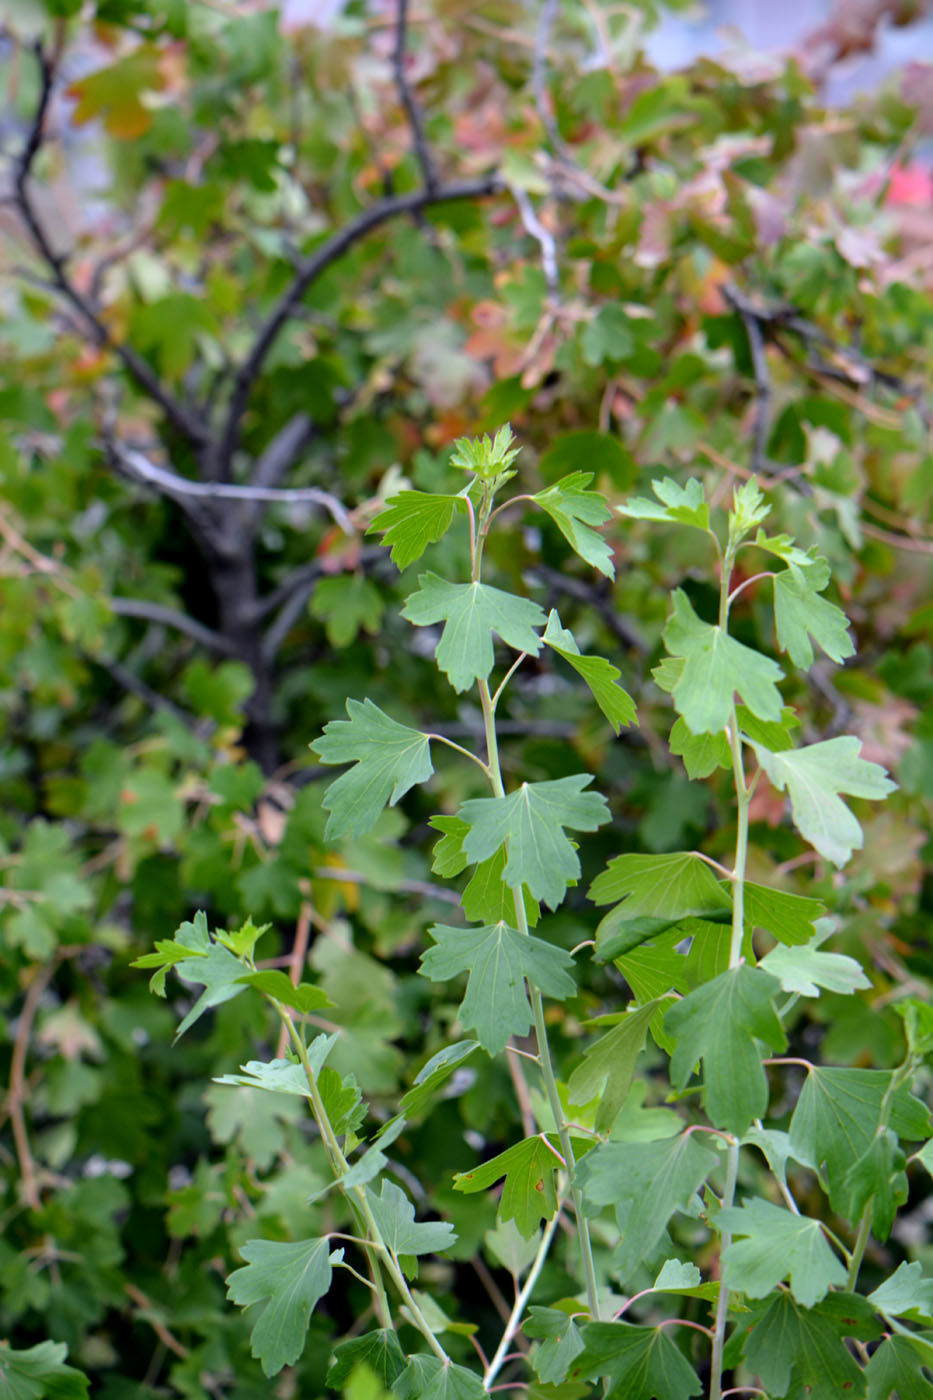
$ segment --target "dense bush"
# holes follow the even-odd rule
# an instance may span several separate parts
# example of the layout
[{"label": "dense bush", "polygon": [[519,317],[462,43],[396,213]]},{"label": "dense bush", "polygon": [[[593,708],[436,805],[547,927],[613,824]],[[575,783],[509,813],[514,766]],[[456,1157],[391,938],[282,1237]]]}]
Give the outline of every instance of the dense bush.
[{"label": "dense bush", "polygon": [[[580,836],[581,880],[535,933],[563,967],[565,953],[590,939],[609,940],[608,961],[576,956],[577,990],[546,1003],[556,1083],[596,1086],[571,1121],[625,1143],[672,1126],[665,1052],[673,1049],[678,1121],[707,1122],[735,1138],[748,1115],[696,1118],[698,1084],[658,1016],[627,1092],[598,1078],[600,1030],[583,1025],[683,988],[652,947],[653,984],[617,964],[625,950],[586,891],[606,862],[700,850],[733,868],[738,817],[731,755],[691,747],[709,720],[685,708],[665,653],[717,618],[721,590],[705,522],[727,543],[725,513],[753,474],[770,505],[769,536],[792,535],[828,565],[743,553],[732,572],[731,637],[769,666],[788,652],[794,750],[861,739],[899,789],[879,805],[853,801],[866,835],[860,848],[830,793],[817,807],[835,814],[837,846],[786,819],[781,749],[760,733],[747,805],[749,881],[804,902],[835,980],[782,1004],[790,1049],[752,1018],[748,1043],[825,1067],[827,1114],[855,1083],[873,1162],[867,1192],[835,1184],[854,1164],[808,1159],[796,1121],[804,1082],[792,1063],[770,1070],[769,1158],[808,1222],[822,1221],[861,1264],[848,1286],[896,1289],[868,1306],[842,1358],[838,1283],[821,1247],[826,1298],[774,1294],[799,1322],[798,1370],[754,1365],[738,1318],[725,1351],[734,1386],[757,1374],[772,1395],[835,1395],[841,1366],[851,1365],[849,1395],[924,1394],[917,1343],[897,1329],[932,1324],[924,1112],[893,1079],[929,1103],[930,887],[922,880],[932,799],[929,68],[915,64],[848,110],[826,110],[820,84],[852,35],[833,26],[787,63],[743,53],[660,75],[644,59],[632,12],[603,4],[351,6],[328,29],[285,32],[272,11],[106,0],[19,7],[8,17],[2,59],[11,105],[4,135],[4,324],[0,334],[0,954],[7,1033],[0,1393],[248,1396],[270,1392],[226,1287],[247,1240],[291,1243],[347,1226],[329,1196],[327,1143],[309,1125],[300,1096],[211,1081],[286,1052],[279,1015],[231,982],[174,1048],[176,1023],[195,1005],[190,977],[154,999],[133,962],[182,925],[179,941],[269,924],[255,954],[265,970],[305,979],[312,1026],[340,1034],[326,1065],[350,1133],[391,1123],[419,1068],[470,1029],[457,976],[418,976],[418,957],[442,961],[426,932],[459,923],[460,896],[432,868],[438,811],[450,816],[485,792],[466,758],[366,823],[327,825],[333,776],[321,730],[342,717],[347,696],[483,756],[483,700],[430,665],[443,613],[403,570],[418,557],[395,512],[409,488],[436,497],[418,569],[458,583],[471,577],[463,470],[450,444],[510,420],[524,449],[484,552],[494,586],[617,666],[638,716],[592,705],[568,641],[538,646],[511,679],[497,716],[502,782],[565,783],[584,771],[608,798],[608,821]],[[459,1239],[415,1284],[443,1350],[479,1378],[533,1257],[494,1198],[455,1190],[454,1176],[557,1125],[522,1057],[480,1049],[386,1150],[435,1248],[450,1221]],[[608,1214],[593,1223],[593,1273],[607,1320],[671,1258],[687,1300],[644,1298],[627,1316],[709,1388],[710,1352],[694,1329],[653,1329],[667,1315],[712,1327],[720,1276],[716,1223],[685,1190],[666,1245],[621,1265]],[[595,1394],[598,1383],[561,1378],[577,1341],[555,1315],[586,1309],[574,1232],[541,1263],[538,1380],[522,1361],[504,1375],[549,1397]],[[339,1270],[276,1394],[325,1394],[332,1342],[364,1333],[367,1283]],[[666,930],[647,930],[673,948],[691,935],[691,997],[730,971],[727,926],[682,907]],[[782,1200],[760,1152],[742,1150],[741,1195]],[[472,1394],[424,1373],[396,1384],[396,1394]],[[738,1264],[729,1284],[759,1328],[764,1305]],[[622,1373],[617,1394],[651,1396],[662,1382]],[[780,566],[785,610],[775,634],[771,578]],[[332,1371],[331,1392],[380,1393]]]}]

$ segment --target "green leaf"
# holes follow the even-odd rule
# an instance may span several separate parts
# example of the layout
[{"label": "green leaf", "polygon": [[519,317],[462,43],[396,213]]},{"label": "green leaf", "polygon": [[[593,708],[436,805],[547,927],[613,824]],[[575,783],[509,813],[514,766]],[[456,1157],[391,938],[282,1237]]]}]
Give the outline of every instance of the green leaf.
[{"label": "green leaf", "polygon": [[583,1329],[584,1350],[574,1362],[571,1373],[573,1379],[603,1376],[612,1381],[606,1397],[617,1397],[621,1400],[687,1400],[704,1392],[696,1372],[664,1329],[634,1326],[620,1321],[588,1324]]},{"label": "green leaf", "polygon": [[770,538],[760,528],[753,542],[755,546],[780,558],[786,563],[806,567],[814,562],[811,556],[795,545],[794,538],[787,534],[781,534]]},{"label": "green leaf", "polygon": [[863,1394],[863,1374],[845,1344],[846,1337],[870,1340],[880,1332],[864,1299],[852,1294],[833,1293],[812,1309],[803,1308],[788,1291],[780,1291],[765,1305],[742,1318],[742,1325],[746,1333],[744,1359],[751,1370],[757,1373],[766,1389],[775,1396],[813,1400],[839,1400],[841,1395],[857,1397]]},{"label": "green leaf", "polygon": [[901,1261],[896,1271],[868,1296],[868,1300],[875,1309],[889,1318],[895,1318],[918,1314],[927,1318],[933,1316],[933,1279],[924,1277],[922,1265],[918,1262]]},{"label": "green leaf", "polygon": [[761,927],[781,943],[797,947],[808,942],[815,934],[815,921],[826,914],[826,908],[821,901],[747,882],[744,889],[744,910],[747,928],[753,929]]},{"label": "green leaf", "polygon": [[649,1259],[657,1248],[672,1215],[686,1208],[719,1161],[717,1150],[697,1134],[685,1132],[659,1141],[633,1142],[615,1141],[597,1146],[578,1164],[577,1182],[588,1200],[598,1206],[632,1203],[621,1242],[613,1261],[613,1268],[623,1282],[629,1279],[644,1259]]},{"label": "green leaf", "polygon": [[392,1390],[398,1400],[486,1400],[487,1394],[479,1377],[465,1368],[426,1354],[409,1356],[407,1368],[393,1383]]},{"label": "green leaf", "polygon": [[729,528],[729,539],[734,546],[766,518],[772,507],[765,502],[765,498],[756,480],[752,478],[735,488],[733,495],[733,507],[730,513]]},{"label": "green leaf", "polygon": [[547,995],[562,999],[575,993],[576,985],[570,971],[574,963],[568,952],[533,936],[521,934],[502,922],[473,929],[436,925],[428,931],[437,945],[423,953],[420,972],[435,981],[447,981],[463,972],[469,972],[467,990],[458,1012],[464,1027],[474,1029],[483,1048],[491,1055],[500,1053],[510,1036],[528,1034],[533,1018],[525,987],[526,978]]},{"label": "green leaf", "polygon": [[543,1135],[526,1139],[471,1171],[459,1173],[454,1177],[454,1188],[465,1193],[473,1193],[488,1189],[503,1177],[504,1181],[497,1215],[501,1221],[514,1220],[519,1232],[527,1239],[534,1233],[540,1220],[549,1220],[558,1209],[554,1177],[562,1165],[557,1146],[552,1147]]},{"label": "green leaf", "polygon": [[933,1386],[933,1337],[916,1335],[895,1335],[885,1338],[873,1353],[865,1370],[867,1385],[866,1400],[891,1400],[891,1395],[896,1395],[898,1400],[928,1400]]},{"label": "green leaf", "polygon": [[622,307],[616,304],[609,304],[600,308],[595,317],[585,325],[580,338],[581,349],[585,363],[593,368],[607,362],[618,362],[626,359],[632,355],[636,346],[631,320]]},{"label": "green leaf", "polygon": [[675,1087],[684,1088],[698,1061],[702,1060],[704,1077],[704,1103],[712,1123],[742,1136],[754,1119],[764,1115],[768,1102],[768,1084],[757,1039],[775,1051],[784,1048],[785,1035],[772,1001],[780,986],[776,979],[755,968],[740,964],[692,991],[665,1014],[664,1028],[677,1039],[671,1062],[671,1080]]},{"label": "green leaf", "polygon": [[204,986],[204,990],[178,1026],[175,1037],[176,1042],[208,1009],[233,999],[247,989],[242,983],[243,965],[233,954],[219,944],[212,942],[206,952],[175,963],[175,970],[183,980]]},{"label": "green leaf", "polygon": [[487,678],[495,665],[493,633],[518,651],[537,656],[543,642],[534,629],[545,622],[545,614],[535,602],[477,582],[460,584],[450,583],[431,572],[419,576],[419,589],[406,600],[401,616],[418,626],[427,626],[443,621],[445,625],[435,653],[438,667],[446,674],[454,690],[461,692],[471,687],[476,680]]},{"label": "green leaf", "polygon": [[431,1101],[435,1094],[450,1077],[479,1047],[479,1042],[474,1040],[464,1040],[445,1046],[427,1061],[415,1078],[411,1087],[402,1098],[399,1105],[401,1114],[410,1119],[420,1116]]},{"label": "green leaf", "polygon": [[691,851],[662,855],[627,854],[615,857],[591,885],[587,896],[600,906],[618,900],[624,901],[600,922],[597,932],[598,955],[602,961],[614,958],[672,927],[686,917],[731,918],[731,899],[704,860]]},{"label": "green leaf", "polygon": [[573,846],[563,828],[591,832],[609,820],[608,805],[600,794],[582,792],[592,781],[592,774],[579,774],[551,781],[524,784],[506,797],[468,800],[457,813],[471,828],[462,845],[470,861],[481,861],[493,856],[506,841],[510,853],[503,874],[507,883],[513,887],[525,885],[535,899],[543,900],[552,910],[560,903],[569,883],[579,877],[580,865]]},{"label": "green leaf", "polygon": [[860,758],[861,740],[852,736],[842,736],[793,750],[773,754],[757,743],[752,744],[759,762],[775,789],[788,792],[794,824],[802,836],[825,858],[841,869],[855,849],[862,849],[863,837],[860,824],[841,798],[840,793],[876,800],[886,797],[895,787],[881,766]]},{"label": "green leaf", "polygon": [[383,1180],[379,1197],[368,1187],[366,1193],[372,1213],[385,1245],[397,1255],[418,1255],[430,1253],[441,1253],[457,1240],[453,1225],[440,1221],[424,1223],[416,1223],[414,1206],[400,1188],[388,1180]]},{"label": "green leaf", "polygon": [[25,1350],[11,1349],[5,1342],[0,1344],[0,1400],[71,1400],[81,1400],[89,1394],[89,1380],[80,1372],[64,1363],[69,1350],[66,1344],[45,1341]]},{"label": "green leaf", "polygon": [[659,998],[620,1016],[616,1025],[605,1035],[585,1050],[583,1061],[572,1073],[568,1082],[568,1099],[571,1104],[587,1103],[600,1093],[601,1099],[594,1126],[598,1134],[608,1133],[622,1108],[630,1090],[638,1057],[643,1048],[649,1023],[663,999]]},{"label": "green leaf", "polygon": [[777,663],[736,641],[723,628],[705,623],[698,618],[684,592],[678,588],[673,595],[674,611],[664,630],[664,641],[671,655],[684,661],[683,669],[671,692],[676,707],[691,732],[695,734],[720,732],[731,719],[734,697],[737,692],[751,712],[763,720],[776,721],[781,717],[782,703],[777,684],[784,674]]},{"label": "green leaf", "polygon": [[356,1133],[366,1116],[366,1107],[362,1100],[362,1094],[355,1076],[351,1073],[343,1076],[331,1067],[326,1065],[317,1075],[318,1087],[328,1117],[336,1134]]},{"label": "green leaf", "polygon": [[794,746],[791,731],[800,728],[800,722],[794,710],[786,706],[782,708],[781,720],[774,722],[766,721],[755,716],[745,705],[737,705],[737,716],[740,732],[748,740],[760,743],[775,753]]},{"label": "green leaf", "polygon": [[[462,893],[461,903],[466,919],[471,922],[496,923],[503,921],[513,927],[517,921],[515,895],[512,887],[505,881],[504,874],[508,861],[508,847],[504,844],[494,855],[476,865],[472,876]],[[530,894],[526,886],[522,886],[522,898],[527,921],[532,928],[537,925],[540,915],[540,907]]]},{"label": "green leaf", "polygon": [[362,629],[373,635],[378,632],[385,609],[385,601],[379,589],[365,576],[349,574],[324,578],[317,583],[310,605],[311,616],[325,621],[328,640],[333,647],[342,648],[351,644]]},{"label": "green leaf", "polygon": [[[826,1183],[832,1208],[851,1219],[850,1189],[846,1179],[851,1168],[868,1151],[876,1136],[882,1101],[893,1079],[890,1071],[811,1066],[790,1122],[790,1146],[796,1159],[818,1171]],[[889,1122],[894,1131],[910,1140],[920,1140],[929,1135],[930,1114],[925,1106],[902,1087],[894,1093]]]},{"label": "green leaf", "polygon": [[565,1379],[570,1365],[584,1348],[581,1332],[573,1318],[567,1313],[555,1308],[531,1306],[523,1326],[524,1335],[543,1343],[534,1352],[532,1364],[539,1379],[545,1384],[558,1384]]},{"label": "green leaf", "polygon": [[689,777],[694,780],[708,777],[718,768],[731,768],[732,758],[730,744],[724,733],[709,733],[693,735],[682,717],[678,717],[672,727],[669,739],[669,747],[672,754],[682,757]]},{"label": "green leaf", "polygon": [[784,991],[808,997],[819,997],[821,988],[849,996],[857,989],[867,989],[872,985],[857,960],[840,954],[820,952],[812,945],[790,948],[780,945],[759,961],[759,967],[778,978]]},{"label": "green leaf", "polygon": [[150,980],[149,987],[155,994],[164,997],[166,974],[169,969],[194,956],[205,956],[210,946],[210,938],[206,916],[203,911],[198,911],[193,922],[186,922],[179,926],[173,940],[158,940],[155,945],[156,952],[142,955],[131,963],[131,967],[148,968],[152,967],[158,969]]},{"label": "green leaf", "polygon": [[292,1243],[263,1240],[248,1240],[239,1251],[248,1264],[227,1277],[227,1295],[230,1300],[247,1309],[263,1303],[263,1308],[251,1331],[251,1354],[260,1360],[263,1372],[268,1377],[275,1375],[286,1365],[295,1362],[301,1355],[312,1310],[330,1288],[333,1264],[342,1260],[343,1250],[331,1251],[328,1239],[310,1239]]},{"label": "green leaf", "polygon": [[276,1059],[269,1062],[251,1061],[241,1067],[242,1074],[229,1074],[215,1077],[213,1082],[226,1085],[259,1088],[272,1092],[310,1098],[311,1092],[302,1066],[296,1060]]},{"label": "green leaf", "polygon": [[667,477],[650,483],[652,490],[657,498],[657,502],[644,498],[634,498],[617,508],[619,514],[630,518],[689,525],[705,532],[709,532],[709,508],[706,502],[702,483],[697,479],[691,477],[682,488],[673,478]]},{"label": "green leaf", "polygon": [[329,786],[323,798],[323,805],[330,813],[325,832],[327,840],[364,835],[373,827],[387,804],[394,805],[416,784],[426,781],[433,773],[428,736],[392,719],[366,698],[362,703],[348,698],[346,705],[349,720],[331,721],[310,748],[324,764],[352,763],[353,767]]},{"label": "green leaf", "polygon": [[896,1134],[888,1129],[877,1134],[864,1154],[851,1167],[844,1178],[843,1187],[849,1193],[849,1219],[859,1219],[870,1204],[872,1208],[871,1223],[873,1235],[882,1243],[889,1238],[898,1208],[906,1202],[908,1194],[908,1184],[905,1168],[905,1155],[899,1146]]},{"label": "green leaf", "polygon": [[446,879],[455,877],[465,869],[468,863],[467,859],[463,852],[463,840],[469,830],[469,825],[457,816],[437,815],[430,818],[428,825],[434,829],[442,832],[441,838],[433,847],[432,872]]},{"label": "green leaf", "polygon": [[326,1383],[329,1388],[336,1388],[343,1385],[357,1366],[366,1365],[384,1387],[390,1386],[405,1369],[406,1359],[395,1331],[386,1329],[379,1329],[337,1344],[334,1348],[333,1358],[327,1373]]},{"label": "green leaf", "polygon": [[514,438],[510,423],[506,423],[497,430],[494,437],[485,434],[472,439],[465,437],[456,439],[451,457],[451,464],[474,473],[482,479],[487,481],[498,477],[510,467],[522,448],[513,446]]},{"label": "green leaf", "polygon": [[767,1297],[781,1280],[789,1277],[791,1290],[797,1301],[807,1309],[821,1301],[831,1287],[841,1287],[846,1282],[846,1270],[829,1246],[819,1221],[795,1214],[759,1198],[752,1198],[741,1207],[722,1210],[714,1217],[717,1229],[746,1237],[737,1243],[734,1239],[724,1251],[723,1278],[727,1286],[755,1298]]},{"label": "green leaf", "polygon": [[542,640],[561,656],[584,680],[601,710],[618,736],[622,725],[628,726],[636,722],[637,714],[634,702],[628,694],[617,682],[621,672],[605,658],[582,656],[572,633],[562,627],[558,613],[552,609]]},{"label": "green leaf", "polygon": [[[513,927],[517,921],[514,893],[502,877],[508,860],[508,847],[504,845],[487,859],[478,863],[462,895],[461,902],[467,921],[488,924],[504,921]],[[429,825],[445,833],[434,848],[432,870],[446,878],[456,876],[467,866],[468,860],[463,850],[463,842],[470,829],[469,824],[458,817],[438,816],[429,819]],[[530,926],[536,926],[540,915],[539,905],[524,888],[523,895],[526,917]]]},{"label": "green leaf", "polygon": [[273,969],[243,974],[239,979],[244,984],[254,987],[299,1012],[305,1014],[333,1006],[333,1002],[321,988],[308,983],[293,984],[290,978],[280,969]]},{"label": "green leaf", "polygon": [[825,559],[809,562],[806,568],[794,563],[773,578],[775,619],[779,647],[788,653],[796,666],[806,670],[812,665],[814,657],[811,637],[833,661],[838,663],[855,653],[855,647],[848,630],[848,621],[842,610],[819,595],[829,582],[830,574]]},{"label": "green leaf", "polygon": [[719,1284],[715,1282],[703,1284],[701,1272],[695,1265],[675,1259],[667,1259],[663,1265],[652,1286],[651,1292],[659,1292],[688,1297],[699,1297],[714,1302],[719,1298]]},{"label": "green leaf", "polygon": [[576,554],[605,576],[615,578],[611,545],[592,527],[604,524],[613,515],[601,493],[586,489],[593,478],[591,473],[574,472],[534,496],[533,500],[549,515]]},{"label": "green leaf", "polygon": [[382,532],[383,544],[391,547],[390,557],[401,572],[422,555],[429,544],[438,542],[448,531],[456,514],[466,512],[466,502],[461,495],[432,494],[415,491],[403,491],[389,498],[384,509],[374,518],[366,533]]}]

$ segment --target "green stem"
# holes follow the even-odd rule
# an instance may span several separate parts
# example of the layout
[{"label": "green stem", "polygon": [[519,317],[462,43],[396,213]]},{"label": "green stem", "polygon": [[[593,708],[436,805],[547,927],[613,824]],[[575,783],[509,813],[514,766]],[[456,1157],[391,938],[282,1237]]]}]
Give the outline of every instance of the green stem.
[{"label": "green stem", "polygon": [[[713,1335],[709,1400],[722,1400],[722,1386],[723,1355],[728,1314],[729,1294],[722,1277],[722,1258],[731,1241],[731,1233],[723,1230],[720,1234],[720,1284]],[[725,1184],[721,1203],[724,1210],[733,1206],[738,1171],[739,1143],[732,1138],[727,1149]]]},{"label": "green stem", "polygon": [[[600,1319],[599,1296],[588,1224],[582,1205],[582,1197],[575,1179],[575,1159],[568,1129],[560,1100],[552,1063],[541,995],[537,987],[528,980],[529,994],[534,1020],[540,1065],[548,1102],[557,1127],[562,1152],[568,1173],[570,1194],[576,1219],[584,1272],[588,1305],[594,1319]],[[500,769],[495,721],[495,709],[487,681],[481,678],[478,685],[484,720],[489,778],[495,797],[505,796]],[[529,933],[522,888],[518,886],[512,888],[517,928],[526,937]]]},{"label": "green stem", "polygon": [[729,732],[737,806],[737,827],[735,857],[732,879],[732,928],[729,963],[730,968],[738,966],[741,961],[744,936],[744,890],[746,871],[748,843],[749,813],[751,794],[746,784],[736,708],[733,703]]},{"label": "green stem", "polygon": [[367,1238],[363,1247],[367,1257],[376,1294],[376,1307],[381,1326],[392,1330],[393,1323],[380,1269],[385,1268],[413,1322],[437,1357],[446,1363],[450,1359],[437,1339],[412,1294],[394,1254],[384,1242],[363,1187],[346,1188],[342,1179],[350,1168],[341,1148],[320,1093],[303,1038],[299,1033],[287,1008],[270,998],[287,1031],[306,1077],[313,1112],[319,1127],[331,1167],[338,1184]]},{"label": "green stem", "polygon": [[560,1219],[560,1207],[551,1220],[547,1223],[535,1257],[525,1281],[517,1296],[496,1351],[486,1370],[483,1380],[484,1388],[488,1391],[502,1366],[512,1339],[519,1328],[524,1311],[544,1264]]}]

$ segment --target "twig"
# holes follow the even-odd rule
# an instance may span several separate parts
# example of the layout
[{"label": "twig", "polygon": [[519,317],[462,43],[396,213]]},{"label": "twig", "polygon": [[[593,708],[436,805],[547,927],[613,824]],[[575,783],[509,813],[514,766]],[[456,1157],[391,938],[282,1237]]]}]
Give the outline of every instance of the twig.
[{"label": "twig", "polygon": [[725,284],[722,288],[723,297],[739,316],[745,330],[752,362],[756,396],[751,467],[756,474],[765,474],[771,470],[766,451],[770,425],[772,390],[765,345],[758,316],[755,311],[739,294],[731,284]]},{"label": "twig", "polygon": [[526,191],[518,186],[510,186],[511,192],[516,203],[525,230],[538,243],[541,250],[541,261],[547,287],[550,293],[557,294],[559,287],[559,275],[556,240],[547,228],[542,224]]},{"label": "twig", "polygon": [[[460,904],[460,896],[445,887],[430,882],[413,879],[407,879],[393,884],[393,888],[401,892],[415,894],[456,905]],[[371,884],[371,877],[361,872],[335,867],[317,867],[312,870],[312,878],[364,886]]]},{"label": "twig", "polygon": [[534,575],[556,591],[585,603],[597,610],[611,631],[622,644],[644,655],[648,653],[649,647],[639,631],[625,618],[616,612],[612,596],[600,586],[592,586],[580,580],[544,565],[537,564],[533,570]]},{"label": "twig", "polygon": [[355,536],[356,530],[349,513],[339,500],[330,493],[315,487],[293,488],[277,488],[212,481],[192,481],[156,464],[136,449],[112,443],[112,449],[120,463],[138,480],[155,487],[164,494],[201,500],[226,500],[288,504],[318,504],[325,508],[347,535]]},{"label": "twig", "polygon": [[383,198],[375,202],[335,232],[300,264],[290,285],[280,298],[260,329],[248,354],[235,373],[227,415],[217,453],[221,465],[229,464],[237,447],[241,422],[246,410],[252,388],[277,337],[298,308],[307,290],[328,268],[371,232],[394,219],[442,203],[486,198],[504,188],[497,174],[476,179],[450,182],[430,190],[425,188]]},{"label": "twig", "polygon": [[37,970],[27,991],[16,1029],[11,1059],[9,1085],[5,1105],[10,1118],[20,1172],[23,1198],[31,1209],[38,1209],[41,1204],[36,1169],[29,1142],[24,1113],[24,1105],[26,1098],[26,1084],[25,1069],[31,1032],[40,1001],[58,966],[58,959],[52,959]]},{"label": "twig", "polygon": [[131,1283],[124,1283],[124,1290],[129,1299],[136,1305],[142,1317],[151,1327],[162,1345],[176,1356],[184,1360],[190,1355],[189,1349],[176,1338],[159,1317],[152,1301],[137,1287]]},{"label": "twig", "polygon": [[223,654],[232,655],[236,650],[225,637],[185,614],[167,606],[141,599],[118,597],[108,597],[105,602],[115,615],[138,619],[171,628],[188,636],[208,649]]},{"label": "twig", "polygon": [[437,190],[437,176],[431,151],[424,128],[423,116],[405,72],[408,13],[408,0],[397,0],[397,12],[395,33],[396,39],[393,58],[394,73],[396,86],[411,129],[414,152],[421,171],[425,191],[431,195]]},{"label": "twig", "polygon": [[92,339],[97,345],[114,353],[135,380],[159,406],[176,429],[196,447],[203,448],[209,440],[209,432],[205,423],[167,389],[146,361],[130,347],[115,340],[87,297],[80,292],[66,272],[67,256],[56,252],[34,205],[29,189],[34,164],[42,146],[55,77],[55,61],[46,51],[40,40],[32,48],[39,67],[40,83],[39,96],[23,149],[17,162],[14,177],[15,203],[36,250],[49,271],[54,286],[79,315]]}]

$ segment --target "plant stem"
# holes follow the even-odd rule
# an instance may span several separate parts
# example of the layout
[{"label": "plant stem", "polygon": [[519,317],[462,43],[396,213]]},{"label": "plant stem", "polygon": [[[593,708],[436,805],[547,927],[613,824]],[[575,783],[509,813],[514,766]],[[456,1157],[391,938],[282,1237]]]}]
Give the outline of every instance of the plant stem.
[{"label": "plant stem", "polygon": [[512,1339],[519,1327],[524,1310],[536,1284],[546,1258],[560,1219],[560,1207],[546,1225],[537,1252],[525,1281],[517,1296],[496,1351],[486,1370],[483,1381],[484,1388],[488,1391],[493,1381],[500,1370]]},{"label": "plant stem", "polygon": [[[715,1319],[711,1361],[711,1372],[709,1400],[721,1400],[723,1357],[728,1312],[729,1294],[722,1277],[722,1257],[731,1242],[731,1233],[723,1230],[720,1234],[720,1286]],[[739,1145],[737,1140],[732,1139],[727,1147],[726,1176],[721,1205],[724,1210],[733,1206],[738,1169]]]},{"label": "plant stem", "polygon": [[747,862],[750,792],[746,784],[736,709],[733,703],[729,731],[737,807],[737,825],[735,858],[732,876],[732,928],[729,963],[730,968],[738,966],[742,959],[742,948],[744,940],[744,888]]},{"label": "plant stem", "polygon": [[[582,1206],[582,1197],[575,1179],[575,1160],[572,1144],[560,1100],[550,1052],[541,993],[534,984],[528,980],[528,989],[534,1020],[540,1065],[548,1102],[557,1127],[562,1152],[568,1171],[570,1193],[576,1219],[584,1272],[588,1305],[594,1320],[600,1319],[599,1296],[588,1225]],[[495,796],[505,796],[501,775],[495,726],[495,709],[487,681],[483,678],[477,682],[483,712],[490,783]],[[517,930],[525,936],[529,934],[522,887],[512,887]]]},{"label": "plant stem", "polygon": [[342,1180],[349,1168],[321,1096],[305,1045],[288,1010],[273,998],[269,998],[286,1027],[293,1046],[305,1073],[314,1115],[319,1127],[332,1170],[340,1188],[364,1230],[368,1242],[363,1247],[367,1257],[375,1291],[376,1310],[382,1327],[393,1329],[392,1318],[382,1279],[380,1265],[386,1269],[411,1319],[437,1357],[446,1363],[450,1359],[434,1334],[410,1290],[394,1254],[384,1242],[363,1187],[346,1188]]}]

